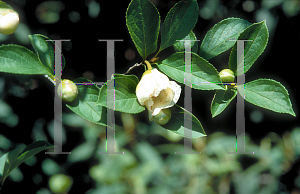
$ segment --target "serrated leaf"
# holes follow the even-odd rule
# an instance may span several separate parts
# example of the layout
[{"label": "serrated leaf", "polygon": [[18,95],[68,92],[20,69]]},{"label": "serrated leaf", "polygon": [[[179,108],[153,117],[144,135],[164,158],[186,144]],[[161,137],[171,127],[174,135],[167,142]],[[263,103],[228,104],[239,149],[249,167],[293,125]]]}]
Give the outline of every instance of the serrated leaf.
[{"label": "serrated leaf", "polygon": [[[245,41],[244,44],[245,44],[244,49],[244,67],[241,63],[242,61],[237,62],[237,44],[236,42],[231,52],[229,59],[229,67],[237,76],[237,72],[241,72],[243,72],[238,75],[241,75],[249,70],[250,68],[257,59],[263,52],[267,44],[268,40],[268,30],[266,25],[266,21],[261,21],[263,22],[253,24],[243,31],[240,35],[238,39],[241,40],[251,40],[249,41]],[[239,70],[237,71],[237,67],[239,67]]]},{"label": "serrated leaf", "polygon": [[98,100],[100,90],[97,86],[93,85],[92,81],[89,80],[84,78],[78,78],[73,81],[75,83],[83,83],[81,84],[76,84],[78,88],[78,96],[73,102],[66,104],[67,107],[80,116],[94,123],[101,125],[106,126],[107,120],[105,107],[104,107],[100,105],[96,105],[97,100]]},{"label": "serrated leaf", "polygon": [[[107,95],[108,97],[112,96],[115,96],[114,103],[114,110],[127,113],[135,114],[144,111],[145,109],[144,107],[140,105],[138,101],[135,93],[136,87],[139,82],[138,78],[134,75],[127,75],[115,74],[114,77],[115,84],[115,88],[116,89],[112,90],[111,89],[107,90],[107,85],[103,86],[101,90],[97,104],[103,106],[107,107],[109,106],[107,102]],[[113,103],[111,106],[112,106],[113,109]]]},{"label": "serrated leaf", "polygon": [[236,41],[229,41],[229,39],[238,39],[239,35],[249,26],[252,24],[250,23],[245,20],[238,18],[228,18],[221,21],[216,24],[208,31],[203,40],[200,47],[199,55],[205,59],[208,60],[226,51],[232,47],[233,47]]},{"label": "serrated leaf", "polygon": [[[196,37],[194,33],[191,31],[186,37],[181,40],[191,40],[191,52],[197,53],[198,51],[198,42]],[[185,42],[183,41],[176,41],[176,42],[173,46],[176,52],[186,51],[185,50]]]},{"label": "serrated leaf", "polygon": [[44,150],[55,147],[49,143],[45,141],[36,141],[31,144],[27,146],[20,146],[13,150],[9,152],[5,155],[1,157],[0,162],[1,163],[5,162],[4,168],[1,174],[1,169],[0,171],[0,189],[7,177],[12,171],[25,161],[31,157]]},{"label": "serrated leaf", "polygon": [[274,80],[268,79],[258,79],[251,82],[246,83],[244,89],[243,85],[238,85],[237,88],[240,94],[244,97],[243,94],[245,95],[245,100],[257,106],[274,111],[274,112],[285,113],[292,114],[290,115],[296,116],[293,110],[291,102],[289,98],[289,96],[288,92],[285,88],[281,83]]},{"label": "serrated leaf", "polygon": [[173,45],[177,41],[175,40],[180,40],[187,36],[193,29],[194,28],[196,24],[198,19],[199,9],[197,2],[192,0],[189,0],[184,2],[180,1],[174,5],[174,6],[168,13],[164,22],[162,26],[161,33],[161,43],[159,51],[161,51],[168,47]]},{"label": "serrated leaf", "polygon": [[42,63],[39,59],[33,52],[22,46],[16,45],[2,45],[4,46],[0,46],[0,72],[12,73],[19,74],[39,74],[52,75],[53,72],[51,71],[45,66]]},{"label": "serrated leaf", "polygon": [[156,51],[157,47],[157,43],[160,25],[160,17],[159,13],[156,8],[151,1],[147,0],[132,0],[128,7],[126,14],[126,24],[131,37],[140,55],[144,59],[150,54]]},{"label": "serrated leaf", "polygon": [[216,90],[214,97],[212,101],[211,107],[211,111],[212,117],[214,117],[221,113],[221,112],[225,110],[225,109],[236,96],[237,94],[237,90],[235,89],[229,89],[225,90]]},{"label": "serrated leaf", "polygon": [[[47,37],[40,34],[33,34],[35,35],[30,35],[28,36],[32,45],[34,49],[36,54],[40,60],[48,69],[54,73],[54,63],[55,61],[54,56],[55,52],[54,51],[54,47],[55,45],[53,41],[48,41],[51,40]],[[64,69],[65,65],[65,59],[63,55],[62,56],[62,69]]]},{"label": "serrated leaf", "polygon": [[[161,126],[161,127],[174,133],[180,135],[184,137],[191,138],[196,138],[206,136],[206,134],[200,122],[193,114],[181,107],[176,104],[174,104],[176,105],[170,108],[171,112],[171,118],[167,124]],[[185,128],[184,123],[185,116],[184,118],[184,116],[185,112],[191,116],[192,120],[192,128]],[[192,136],[186,136],[184,135],[184,131],[185,129],[190,130],[192,130]]]},{"label": "serrated leaf", "polygon": [[[199,57],[196,53],[192,53],[191,62],[191,67],[192,71],[191,76],[191,81],[194,89],[207,90],[211,90],[218,89],[223,90],[226,88],[222,84],[218,73],[216,69],[207,61],[201,57]],[[160,70],[173,79],[179,82],[184,84],[185,78],[185,52],[177,52],[172,55],[157,65]]]}]

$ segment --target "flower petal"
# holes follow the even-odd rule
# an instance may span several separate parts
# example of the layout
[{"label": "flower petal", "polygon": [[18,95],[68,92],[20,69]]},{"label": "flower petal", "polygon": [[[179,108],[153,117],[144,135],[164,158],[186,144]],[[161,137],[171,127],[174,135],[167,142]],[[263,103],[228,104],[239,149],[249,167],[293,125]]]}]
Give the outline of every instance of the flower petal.
[{"label": "flower petal", "polygon": [[181,87],[174,81],[170,81],[171,83],[172,89],[175,93],[173,99],[174,103],[177,103],[178,99],[179,100],[181,92]]},{"label": "flower petal", "polygon": [[157,115],[162,110],[173,106],[179,99],[181,91],[181,87],[174,81],[170,81],[168,77],[164,74],[160,72],[156,69],[147,70],[143,75],[136,89],[136,94],[139,101],[141,105],[145,105],[148,110],[149,118],[150,122],[153,118],[153,116]]},{"label": "flower petal", "polygon": [[152,69],[152,73],[153,79],[154,79],[157,86],[155,89],[154,94],[152,94],[156,97],[158,96],[161,90],[166,89],[166,88],[171,86],[169,79],[167,76],[160,72],[156,69]]},{"label": "flower petal", "polygon": [[152,83],[155,83],[154,77],[150,75],[152,74],[147,74],[145,75],[144,75],[138,84],[136,88],[136,95],[140,104],[143,105],[144,105],[145,101],[146,101],[153,96],[154,90],[155,92],[156,85]]}]

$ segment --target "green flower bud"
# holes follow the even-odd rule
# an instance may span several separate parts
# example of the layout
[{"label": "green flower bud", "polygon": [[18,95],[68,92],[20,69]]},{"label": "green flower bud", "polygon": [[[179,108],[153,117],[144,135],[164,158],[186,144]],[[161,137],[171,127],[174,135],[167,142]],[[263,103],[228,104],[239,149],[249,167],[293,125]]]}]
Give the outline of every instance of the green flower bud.
[{"label": "green flower bud", "polygon": [[220,77],[222,82],[225,83],[230,82],[234,82],[235,77],[233,71],[232,71],[229,69],[223,69],[219,74]]},{"label": "green flower bud", "polygon": [[169,122],[169,121],[171,118],[171,113],[170,109],[166,108],[168,109],[161,109],[159,113],[153,117],[155,122],[160,125],[164,125]]},{"label": "green flower bud", "polygon": [[75,83],[70,80],[66,79],[64,79],[64,81],[63,79],[58,87],[57,91],[59,96],[61,96],[62,100],[67,102],[71,102],[77,97],[78,93],[78,89]]},{"label": "green flower bud", "polygon": [[49,180],[49,187],[52,192],[56,194],[61,194],[68,193],[71,188],[73,181],[72,177],[62,174],[56,174],[52,176],[51,176]]},{"label": "green flower bud", "polygon": [[9,5],[3,2],[0,2],[0,33],[7,35],[11,34],[15,32],[19,24],[19,16],[17,12]]}]

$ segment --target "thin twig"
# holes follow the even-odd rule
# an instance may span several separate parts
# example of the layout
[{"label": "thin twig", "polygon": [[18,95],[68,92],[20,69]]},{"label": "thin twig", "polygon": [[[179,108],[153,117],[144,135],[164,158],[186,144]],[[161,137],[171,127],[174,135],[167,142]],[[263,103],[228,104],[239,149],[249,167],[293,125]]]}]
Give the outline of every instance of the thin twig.
[{"label": "thin twig", "polygon": [[141,65],[142,65],[142,61],[141,63],[137,63],[132,66],[128,69],[126,73],[122,74],[124,75],[128,74],[132,69]]},{"label": "thin twig", "polygon": [[54,87],[56,83],[55,82],[52,78],[47,75],[44,75],[47,79],[51,81],[54,85]]}]

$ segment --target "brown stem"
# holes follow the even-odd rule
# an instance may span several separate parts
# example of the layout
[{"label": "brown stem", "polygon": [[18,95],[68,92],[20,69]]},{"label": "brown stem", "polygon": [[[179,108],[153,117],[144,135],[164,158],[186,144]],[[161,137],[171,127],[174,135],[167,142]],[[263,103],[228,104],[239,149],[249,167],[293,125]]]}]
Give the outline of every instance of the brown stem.
[{"label": "brown stem", "polygon": [[128,74],[132,69],[141,65],[142,65],[142,61],[141,63],[137,63],[132,66],[128,69],[126,73],[122,74],[124,75]]}]

